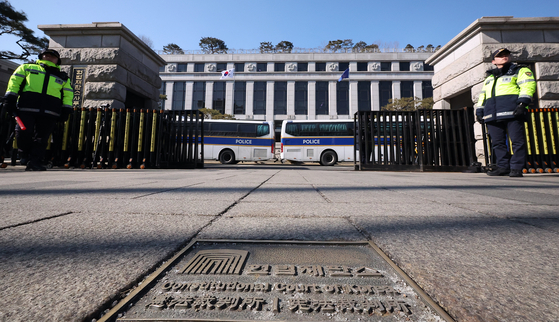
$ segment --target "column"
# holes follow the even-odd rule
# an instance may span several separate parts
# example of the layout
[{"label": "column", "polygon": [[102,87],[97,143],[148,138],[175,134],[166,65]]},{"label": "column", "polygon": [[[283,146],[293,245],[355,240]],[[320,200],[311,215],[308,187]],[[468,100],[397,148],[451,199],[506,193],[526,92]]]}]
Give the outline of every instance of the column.
[{"label": "column", "polygon": [[166,93],[167,99],[165,102],[165,110],[172,110],[173,95],[174,89],[174,82],[170,81],[167,81],[166,83],[166,87],[165,91]]},{"label": "column", "polygon": [[393,81],[392,84],[392,95],[393,99],[401,99],[401,82],[399,81]]},{"label": "column", "polygon": [[273,121],[274,119],[274,81],[267,81],[266,85],[266,116],[265,116],[267,121]]},{"label": "column", "polygon": [[414,81],[413,89],[414,97],[416,97],[420,100],[424,99],[423,98],[422,81]]},{"label": "column", "polygon": [[192,110],[193,92],[193,81],[186,81],[185,95],[185,110]]},{"label": "column", "polygon": [[245,104],[246,104],[245,110],[245,114],[247,119],[252,119],[254,114],[253,110],[254,96],[254,81],[247,81],[246,84],[246,100]]},{"label": "column", "polygon": [[315,120],[316,118],[316,81],[308,81],[308,112],[307,119],[311,120]]},{"label": "column", "polygon": [[208,81],[206,82],[205,95],[205,108],[208,109],[213,109],[213,88],[214,82],[212,81]]},{"label": "column", "polygon": [[329,81],[328,96],[329,96],[328,100],[329,108],[329,114],[331,119],[333,119],[337,118],[337,88],[336,83],[337,85],[337,80],[335,81]]},{"label": "column", "polygon": [[226,85],[225,106],[225,114],[228,114],[233,115],[234,92],[234,81],[226,81]]},{"label": "column", "polygon": [[371,81],[371,85],[370,89],[371,95],[371,107],[372,111],[380,111],[380,102],[379,85],[379,81]]},{"label": "column", "polygon": [[352,117],[358,110],[358,81],[349,81],[349,109],[350,117]]},{"label": "column", "polygon": [[295,115],[295,81],[287,81],[287,110],[288,120],[290,115]]}]

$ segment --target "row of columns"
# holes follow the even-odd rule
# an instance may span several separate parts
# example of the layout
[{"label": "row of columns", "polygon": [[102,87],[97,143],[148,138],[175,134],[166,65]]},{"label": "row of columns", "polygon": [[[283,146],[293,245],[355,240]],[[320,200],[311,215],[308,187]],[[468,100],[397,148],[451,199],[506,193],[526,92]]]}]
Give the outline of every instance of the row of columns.
[{"label": "row of columns", "polygon": [[[308,119],[316,119],[316,81],[308,81],[307,94],[308,92],[307,111]],[[274,81],[267,81],[266,92],[266,120],[274,120]],[[358,110],[358,81],[349,81],[349,115],[353,115]],[[328,94],[329,115],[338,115],[337,110],[337,81],[329,81]],[[249,116],[253,116],[254,81],[246,81],[245,115]],[[287,81],[287,115],[295,115],[295,80]],[[379,81],[370,81],[371,108],[374,112],[380,110],[380,100]],[[226,81],[225,110],[225,114],[229,114],[233,115],[234,81]],[[213,109],[213,91],[214,81],[205,81],[206,86],[205,93],[205,107],[209,109]],[[193,81],[186,81],[185,98],[185,110],[192,110],[193,90]],[[166,86],[167,102],[166,109],[171,109],[173,100],[173,87],[174,83],[167,81]],[[392,98],[401,99],[401,94],[400,81],[392,81]],[[422,100],[422,81],[414,81],[413,91],[415,96]]]}]

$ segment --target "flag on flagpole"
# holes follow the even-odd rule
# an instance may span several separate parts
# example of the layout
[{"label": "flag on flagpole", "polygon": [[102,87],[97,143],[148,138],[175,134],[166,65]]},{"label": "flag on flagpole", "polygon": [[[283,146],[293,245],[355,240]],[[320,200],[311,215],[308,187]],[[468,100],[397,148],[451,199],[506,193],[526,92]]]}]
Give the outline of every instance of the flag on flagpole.
[{"label": "flag on flagpole", "polygon": [[342,81],[345,78],[349,78],[349,68],[347,68],[343,73],[339,79],[338,78],[338,82]]},{"label": "flag on flagpole", "polygon": [[234,68],[232,69],[222,71],[222,75],[220,79],[233,78],[234,78],[234,70],[235,70]]}]

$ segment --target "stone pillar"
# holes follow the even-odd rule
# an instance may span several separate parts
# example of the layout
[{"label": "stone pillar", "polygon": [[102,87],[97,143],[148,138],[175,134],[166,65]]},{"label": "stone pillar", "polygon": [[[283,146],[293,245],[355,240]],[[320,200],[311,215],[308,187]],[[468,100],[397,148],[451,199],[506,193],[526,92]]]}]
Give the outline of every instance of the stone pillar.
[{"label": "stone pillar", "polygon": [[328,92],[329,100],[328,102],[329,106],[329,114],[331,119],[333,119],[337,118],[337,80],[335,81],[329,81],[329,88]]},{"label": "stone pillar", "polygon": [[205,98],[205,108],[208,109],[213,109],[213,88],[214,82],[212,81],[206,81]]},{"label": "stone pillar", "polygon": [[[117,22],[67,25],[41,25],[37,27],[50,37],[49,47],[59,51],[62,61],[62,70],[68,72],[71,78],[75,68],[86,66],[85,71],[83,99],[81,106],[88,108],[95,108],[107,103],[113,108],[143,108],[154,109],[158,108],[159,92],[161,85],[161,80],[159,76],[159,67],[165,66],[166,62],[125,26]],[[127,100],[127,93],[143,98],[143,106],[137,106],[137,100]]]},{"label": "stone pillar", "polygon": [[308,112],[307,114],[309,119],[313,120],[316,119],[316,81],[309,81],[308,84]]},{"label": "stone pillar", "polygon": [[192,110],[193,96],[193,86],[194,82],[192,81],[186,81],[185,103],[185,110]]},{"label": "stone pillar", "polygon": [[292,115],[294,118],[295,112],[295,81],[287,81],[287,112],[288,118]]},{"label": "stone pillar", "polygon": [[246,103],[245,101],[246,106],[245,115],[246,115],[246,119],[253,119],[254,114],[253,110],[254,96],[254,81],[247,81],[246,84]]},{"label": "stone pillar", "polygon": [[275,82],[273,81],[267,81],[266,85],[266,120],[269,121],[273,121],[274,119],[274,86]]},{"label": "stone pillar", "polygon": [[380,111],[380,100],[379,85],[379,81],[371,81],[371,85],[370,89],[371,93],[371,109],[374,111]]},{"label": "stone pillar", "polygon": [[358,81],[349,81],[349,115],[352,116],[358,111]]},{"label": "stone pillar", "polygon": [[400,99],[401,97],[401,82],[399,81],[393,81],[392,84],[392,93],[393,99]]},{"label": "stone pillar", "polygon": [[226,84],[225,108],[225,114],[233,115],[234,97],[234,81],[227,81]]},{"label": "stone pillar", "polygon": [[172,108],[173,97],[174,91],[174,82],[170,81],[168,82],[166,82],[166,93],[167,99],[165,103],[165,109],[167,110],[171,110]]},{"label": "stone pillar", "polygon": [[422,81],[414,81],[413,88],[414,97],[418,98],[420,100],[424,99],[423,98],[423,94]]}]

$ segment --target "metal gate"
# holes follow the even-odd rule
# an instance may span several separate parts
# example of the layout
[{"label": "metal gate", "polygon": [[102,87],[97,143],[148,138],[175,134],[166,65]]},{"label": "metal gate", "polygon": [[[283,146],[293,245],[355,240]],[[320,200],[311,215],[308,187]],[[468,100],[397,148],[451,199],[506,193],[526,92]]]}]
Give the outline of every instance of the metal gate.
[{"label": "metal gate", "polygon": [[355,162],[355,169],[360,170],[418,171],[465,171],[475,162],[475,155],[473,131],[473,111],[469,108],[460,110],[421,110],[406,112],[372,111],[358,111],[355,116],[355,148],[359,155]]}]

